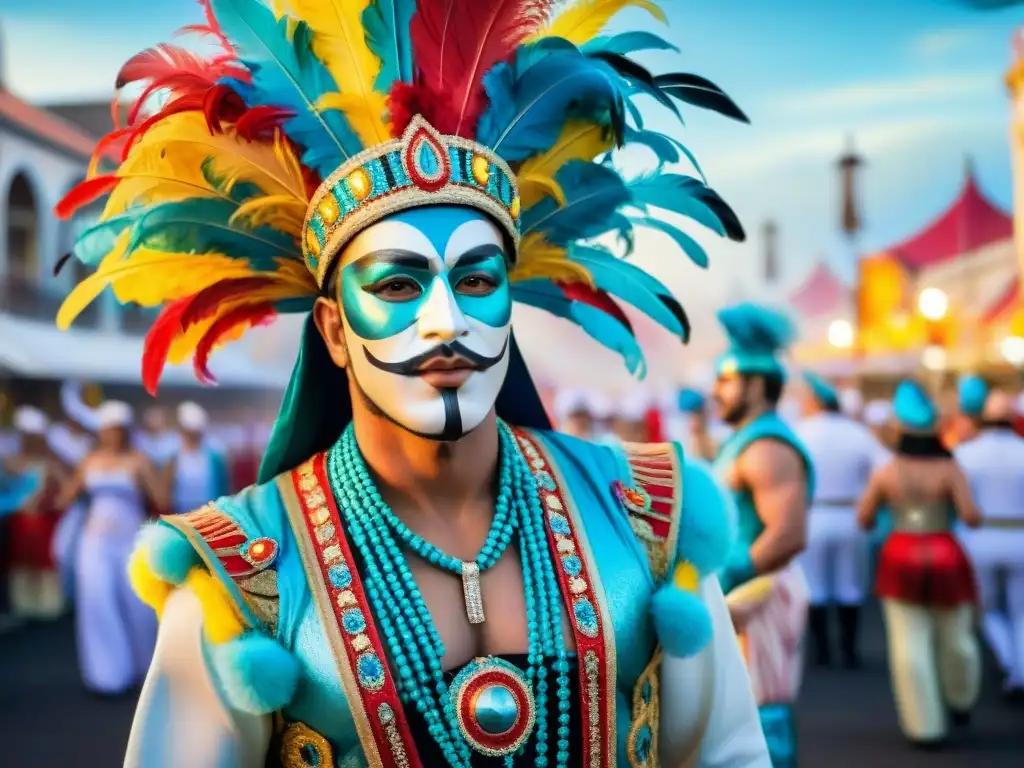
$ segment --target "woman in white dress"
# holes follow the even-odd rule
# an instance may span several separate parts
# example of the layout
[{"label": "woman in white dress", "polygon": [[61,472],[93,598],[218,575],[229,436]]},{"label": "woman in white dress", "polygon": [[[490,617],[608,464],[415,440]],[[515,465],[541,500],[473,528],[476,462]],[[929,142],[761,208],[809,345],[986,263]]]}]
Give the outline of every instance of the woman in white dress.
[{"label": "woman in white dress", "polygon": [[127,564],[136,535],[146,519],[146,500],[163,509],[166,503],[166,491],[150,461],[130,444],[131,408],[125,403],[109,401],[98,409],[98,445],[77,468],[74,478],[65,490],[63,501],[69,505],[82,494],[88,497],[88,512],[76,555],[76,593],[79,660],[84,683],[90,691],[103,695],[119,695],[130,691],[141,682],[148,667],[155,641],[156,621],[154,614],[137,599],[128,583]]}]

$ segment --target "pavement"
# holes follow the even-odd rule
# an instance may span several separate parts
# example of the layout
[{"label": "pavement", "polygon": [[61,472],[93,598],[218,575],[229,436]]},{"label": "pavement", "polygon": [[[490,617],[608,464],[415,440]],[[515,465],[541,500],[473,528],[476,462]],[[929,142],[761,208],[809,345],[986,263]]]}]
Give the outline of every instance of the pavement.
[{"label": "pavement", "polygon": [[[897,726],[885,662],[882,628],[877,611],[871,610],[866,618],[864,637],[865,668],[856,672],[809,669],[798,710],[801,768],[1021,768],[1024,764],[1024,710],[1009,708],[998,699],[996,685],[989,679],[970,728],[958,735],[943,752],[920,753],[906,744]],[[0,766],[43,768],[117,768],[121,764],[134,706],[133,699],[107,700],[90,696],[81,686],[77,673],[72,622],[69,618],[50,625],[31,625],[0,633]]]}]

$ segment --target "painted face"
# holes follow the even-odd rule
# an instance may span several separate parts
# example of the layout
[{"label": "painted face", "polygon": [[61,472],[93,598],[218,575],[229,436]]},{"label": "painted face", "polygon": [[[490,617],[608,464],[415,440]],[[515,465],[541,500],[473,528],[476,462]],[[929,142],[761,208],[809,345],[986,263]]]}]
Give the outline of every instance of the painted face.
[{"label": "painted face", "polygon": [[504,240],[500,231],[485,215],[464,207],[438,206],[405,211],[365,229],[347,246],[340,265],[340,294],[351,371],[360,390],[386,417],[411,432],[441,440],[457,440],[480,424],[494,405],[507,372],[512,302],[507,272]]}]

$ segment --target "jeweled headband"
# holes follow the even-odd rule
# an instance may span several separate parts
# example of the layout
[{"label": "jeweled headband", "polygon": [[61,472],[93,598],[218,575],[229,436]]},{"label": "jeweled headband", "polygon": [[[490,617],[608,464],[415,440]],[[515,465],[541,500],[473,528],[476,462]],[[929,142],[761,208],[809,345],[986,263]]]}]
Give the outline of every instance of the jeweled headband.
[{"label": "jeweled headband", "polygon": [[514,175],[506,163],[492,151],[473,141],[458,137],[441,135],[420,116],[415,116],[401,138],[371,148],[351,158],[327,178],[314,193],[304,222],[303,257],[322,288],[333,261],[349,240],[368,226],[398,211],[426,205],[455,204],[472,207],[490,215],[517,246],[519,239],[520,200]]}]

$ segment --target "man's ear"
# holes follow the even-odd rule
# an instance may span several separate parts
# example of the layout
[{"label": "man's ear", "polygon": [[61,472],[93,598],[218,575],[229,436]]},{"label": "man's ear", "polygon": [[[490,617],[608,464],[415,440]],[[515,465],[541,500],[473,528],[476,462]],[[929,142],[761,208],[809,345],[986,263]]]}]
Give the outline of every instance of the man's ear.
[{"label": "man's ear", "polygon": [[345,334],[340,305],[336,302],[327,298],[321,297],[316,300],[313,310],[313,319],[333,361],[340,368],[346,368],[348,361],[348,354]]}]

